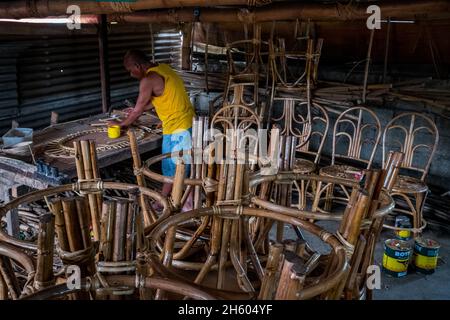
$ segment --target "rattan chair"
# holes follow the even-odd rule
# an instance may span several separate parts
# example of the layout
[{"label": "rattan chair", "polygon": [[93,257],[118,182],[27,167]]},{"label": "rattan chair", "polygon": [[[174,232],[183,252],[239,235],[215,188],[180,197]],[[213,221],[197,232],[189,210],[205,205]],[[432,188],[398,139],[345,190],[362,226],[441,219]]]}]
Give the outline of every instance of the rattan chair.
[{"label": "rattan chair", "polygon": [[[240,40],[226,44],[228,65],[227,79],[224,92],[224,105],[228,103],[238,105],[249,107],[256,111],[259,115],[263,113],[262,107],[259,102],[260,83],[265,83],[267,88],[269,77],[267,63],[267,57],[269,53],[268,42],[261,40],[261,26],[257,24],[254,26],[253,39],[245,40]],[[243,55],[245,58],[245,62],[239,61]],[[228,98],[232,92],[232,99]]]},{"label": "rattan chair", "polygon": [[[357,181],[362,178],[364,170],[370,169],[374,158],[381,135],[381,125],[379,119],[373,111],[363,106],[357,106],[349,109],[340,114],[335,123],[333,131],[332,152],[332,156],[331,165],[320,169],[319,174],[325,176],[340,178]],[[320,210],[318,206],[321,199],[321,194],[326,191],[325,204],[324,211],[329,211],[332,203],[334,184],[327,184],[323,186],[319,183],[317,187],[315,198],[313,205],[313,210]],[[344,186],[340,186],[344,194],[344,199],[347,201],[350,197],[350,195]]]},{"label": "rattan chair", "polygon": [[[425,182],[431,163],[433,157],[436,150],[439,138],[438,130],[434,122],[428,117],[419,113],[411,112],[399,114],[389,122],[384,130],[382,143],[383,147],[383,166],[385,162],[386,155],[391,151],[399,151],[405,154],[401,167],[410,173],[408,175],[400,174],[390,194],[396,199],[397,206],[394,212],[411,215],[413,220],[412,227],[415,237],[425,228],[426,223],[422,216],[423,207],[429,189]],[[406,203],[406,209],[398,207],[401,199]],[[385,228],[398,229],[396,228],[385,224]]]}]

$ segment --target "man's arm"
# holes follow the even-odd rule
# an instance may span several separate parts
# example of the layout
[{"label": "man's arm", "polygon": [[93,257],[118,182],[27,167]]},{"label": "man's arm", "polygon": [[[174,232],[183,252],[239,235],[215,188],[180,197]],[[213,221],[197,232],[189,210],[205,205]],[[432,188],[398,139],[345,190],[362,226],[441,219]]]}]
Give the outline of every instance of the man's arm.
[{"label": "man's arm", "polygon": [[146,77],[141,80],[139,88],[139,95],[135,106],[132,111],[128,114],[127,118],[118,123],[122,127],[127,127],[135,121],[141,116],[144,111],[149,110],[149,105],[151,105],[150,101],[152,97],[153,87],[153,81],[151,77]]}]

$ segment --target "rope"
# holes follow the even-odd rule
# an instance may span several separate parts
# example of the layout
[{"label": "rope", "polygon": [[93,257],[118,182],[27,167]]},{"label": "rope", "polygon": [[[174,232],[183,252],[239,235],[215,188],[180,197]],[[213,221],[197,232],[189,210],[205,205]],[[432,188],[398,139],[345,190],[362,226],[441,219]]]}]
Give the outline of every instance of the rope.
[{"label": "rope", "polygon": [[263,6],[269,4],[273,3],[272,2],[272,0],[248,0],[248,6]]},{"label": "rope", "polygon": [[212,206],[211,208],[212,208],[214,216],[215,215],[222,215],[222,211],[220,206]]},{"label": "rope", "polygon": [[238,20],[243,23],[247,23],[250,24],[254,22],[255,18],[255,14],[247,9],[243,9],[240,9],[237,14]]},{"label": "rope", "polygon": [[[77,192],[78,192],[82,195],[91,194],[101,194],[104,188],[104,181],[99,178],[95,178],[97,179],[78,179],[78,181],[72,184],[72,191]],[[92,190],[84,190],[83,186],[81,185],[85,182],[96,182],[96,186],[94,187],[94,191]]]},{"label": "rope", "polygon": [[61,249],[57,249],[60,258],[64,264],[68,265],[77,264],[75,265],[82,264],[83,264],[94,260],[96,249],[96,245],[92,245],[88,247],[88,248],[72,252],[65,251]]},{"label": "rope", "polygon": [[97,270],[99,273],[102,272],[107,272],[118,273],[132,271],[133,273],[136,269],[136,265],[135,261],[127,261],[113,262],[99,261],[97,264]]},{"label": "rope", "polygon": [[337,231],[336,234],[337,237],[341,243],[343,245],[348,256],[350,257],[353,255],[355,246],[351,244],[339,233],[341,232]]},{"label": "rope", "polygon": [[142,175],[144,173],[145,167],[146,166],[142,166],[138,168],[134,167],[133,168],[133,174],[136,176]]},{"label": "rope", "polygon": [[221,206],[238,206],[242,204],[242,199],[237,199],[239,200],[221,200],[216,202],[216,205]]},{"label": "rope", "polygon": [[208,177],[205,177],[202,182],[202,186],[206,193],[209,193],[218,191],[218,181]]},{"label": "rope", "polygon": [[116,12],[133,12],[132,8],[131,7],[130,2],[117,2],[111,1],[110,4],[111,8]]}]

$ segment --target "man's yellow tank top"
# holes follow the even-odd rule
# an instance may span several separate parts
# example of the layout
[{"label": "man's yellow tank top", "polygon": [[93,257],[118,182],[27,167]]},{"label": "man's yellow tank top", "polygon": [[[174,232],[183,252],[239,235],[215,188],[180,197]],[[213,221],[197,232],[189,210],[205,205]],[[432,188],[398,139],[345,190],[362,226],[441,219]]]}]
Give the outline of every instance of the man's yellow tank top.
[{"label": "man's yellow tank top", "polygon": [[163,134],[171,134],[177,131],[188,129],[192,127],[192,119],[195,115],[195,111],[186,92],[183,81],[169,65],[165,64],[158,64],[160,65],[147,69],[146,75],[152,71],[157,73],[164,78],[165,82],[164,92],[161,96],[153,97],[151,102],[155,109],[158,116],[162,122]]}]

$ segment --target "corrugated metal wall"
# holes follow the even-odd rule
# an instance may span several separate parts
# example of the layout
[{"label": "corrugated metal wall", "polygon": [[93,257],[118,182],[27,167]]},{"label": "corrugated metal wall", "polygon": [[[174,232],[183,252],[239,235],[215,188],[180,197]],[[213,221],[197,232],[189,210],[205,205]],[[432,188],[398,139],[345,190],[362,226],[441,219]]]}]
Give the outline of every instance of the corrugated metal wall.
[{"label": "corrugated metal wall", "polygon": [[[7,132],[12,120],[17,120],[21,127],[39,128],[49,124],[51,110],[59,113],[60,122],[87,116],[101,112],[101,93],[98,46],[98,40],[95,34],[74,35],[44,36],[0,36],[0,90],[1,94],[0,105],[0,134]],[[151,56],[152,39],[149,27],[145,25],[134,26],[124,25],[111,25],[109,32],[109,54],[111,85],[111,100],[113,107],[117,107],[126,99],[135,99],[138,91],[138,82],[130,77],[123,67],[122,59],[126,51],[132,48],[144,50]],[[153,32],[155,62],[171,63],[174,67],[179,68],[181,59],[181,36],[177,30],[170,29]]]},{"label": "corrugated metal wall", "polygon": [[12,119],[18,115],[19,111],[18,107],[17,90],[16,67],[16,58],[14,57],[18,48],[2,43],[0,45],[0,121],[0,129],[10,124]]}]

